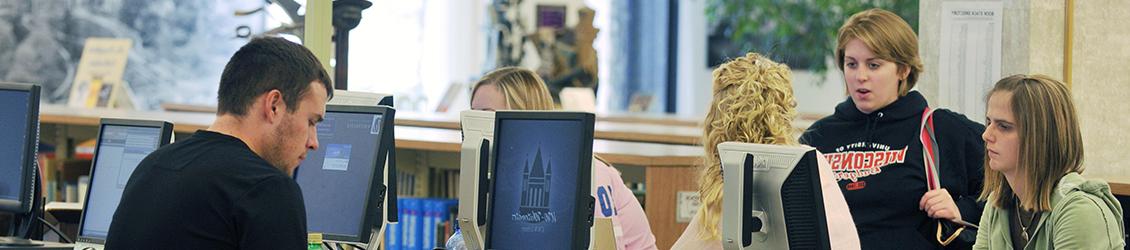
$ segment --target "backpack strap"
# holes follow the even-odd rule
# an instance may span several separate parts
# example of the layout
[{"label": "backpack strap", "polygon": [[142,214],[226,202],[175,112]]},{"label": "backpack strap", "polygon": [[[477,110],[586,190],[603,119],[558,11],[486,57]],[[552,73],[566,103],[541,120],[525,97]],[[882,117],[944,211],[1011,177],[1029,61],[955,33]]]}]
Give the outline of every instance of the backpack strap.
[{"label": "backpack strap", "polygon": [[937,143],[933,121],[933,114],[936,109],[927,107],[923,113],[920,129],[919,138],[923,146],[923,158],[928,190],[933,190],[941,188],[941,185],[938,170],[940,159],[939,149]]}]

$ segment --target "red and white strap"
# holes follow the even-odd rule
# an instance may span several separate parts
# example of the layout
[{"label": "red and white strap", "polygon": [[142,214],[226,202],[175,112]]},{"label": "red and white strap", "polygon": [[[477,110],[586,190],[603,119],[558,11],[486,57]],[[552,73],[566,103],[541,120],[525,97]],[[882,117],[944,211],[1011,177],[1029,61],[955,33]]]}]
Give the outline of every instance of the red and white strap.
[{"label": "red and white strap", "polygon": [[927,179],[928,190],[933,190],[941,188],[941,185],[938,170],[940,159],[939,151],[936,139],[932,115],[936,109],[927,107],[923,113],[923,118],[921,122],[919,138],[923,146],[923,155],[925,172]]}]

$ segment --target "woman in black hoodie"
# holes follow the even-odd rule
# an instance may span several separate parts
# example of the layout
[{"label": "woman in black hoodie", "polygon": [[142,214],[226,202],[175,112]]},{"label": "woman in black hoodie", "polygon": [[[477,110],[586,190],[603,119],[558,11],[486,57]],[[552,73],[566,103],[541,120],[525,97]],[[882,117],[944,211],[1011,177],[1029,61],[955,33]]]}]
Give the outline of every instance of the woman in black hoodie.
[{"label": "woman in black hoodie", "polygon": [[[836,60],[844,75],[849,98],[835,107],[835,113],[816,122],[802,135],[801,142],[817,148],[830,163],[852,213],[864,249],[934,249],[943,247],[934,236],[939,219],[953,227],[952,221],[977,224],[984,205],[976,200],[982,188],[984,144],[980,136],[985,127],[955,112],[942,110],[932,113],[939,156],[938,172],[942,188],[931,191],[927,189],[927,176],[923,160],[922,143],[919,139],[921,121],[928,108],[926,99],[913,88],[923,67],[918,52],[916,34],[903,19],[886,10],[872,9],[853,15],[839,30]],[[950,247],[969,244],[973,242],[954,242]],[[943,242],[954,231],[946,231],[942,237]]]}]

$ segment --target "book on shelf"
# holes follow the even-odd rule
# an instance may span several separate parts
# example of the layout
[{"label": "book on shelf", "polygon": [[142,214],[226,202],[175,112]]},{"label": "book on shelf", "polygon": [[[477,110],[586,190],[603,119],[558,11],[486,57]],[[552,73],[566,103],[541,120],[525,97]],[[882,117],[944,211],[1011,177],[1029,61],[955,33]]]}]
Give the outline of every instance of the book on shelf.
[{"label": "book on shelf", "polygon": [[457,209],[457,200],[451,199],[427,198],[415,198],[405,197],[398,200],[398,212],[401,219],[400,223],[388,225],[387,234],[385,235],[386,249],[395,250],[418,250],[431,249],[444,246],[447,239],[451,237],[455,229],[452,219],[455,218],[454,213]]}]

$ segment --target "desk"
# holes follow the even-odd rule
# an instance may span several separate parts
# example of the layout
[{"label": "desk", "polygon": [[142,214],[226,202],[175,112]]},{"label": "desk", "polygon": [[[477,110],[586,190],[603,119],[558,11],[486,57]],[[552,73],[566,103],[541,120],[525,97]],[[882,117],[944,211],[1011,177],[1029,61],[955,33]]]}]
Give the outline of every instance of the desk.
[{"label": "desk", "polygon": [[[645,167],[645,186],[647,193],[644,206],[646,214],[660,249],[668,249],[682,233],[688,223],[676,223],[675,219],[676,195],[678,191],[697,191],[697,175],[695,167],[704,152],[700,146],[662,144],[596,139],[593,146],[593,152],[615,165],[628,165]],[[215,119],[214,114],[183,112],[136,111],[95,108],[72,108],[60,106],[43,105],[40,112],[41,123],[63,125],[97,126],[102,117],[113,118],[162,120],[173,122],[175,132],[189,133],[208,127]],[[395,130],[397,149],[453,153],[460,151],[462,139],[461,132],[453,129],[416,127],[403,125],[396,125]]]},{"label": "desk", "polygon": [[1112,193],[1117,196],[1130,196],[1130,177],[1124,176],[1107,176],[1105,177],[1086,177],[1089,178],[1096,178],[1106,180],[1110,186]]},{"label": "desk", "polygon": [[[689,126],[612,122],[598,119],[595,123],[594,130],[594,138],[624,141],[647,142],[683,145],[698,145],[703,130],[699,127]],[[396,114],[396,125],[436,128],[453,129],[457,130],[461,128],[458,113],[449,113],[445,114],[404,112]]]},{"label": "desk", "polygon": [[74,108],[57,105],[40,105],[40,123],[70,125],[99,126],[101,118],[141,119],[150,120],[161,120],[174,123],[174,132],[191,133],[201,129],[206,129],[215,119],[215,114],[208,113],[184,112],[140,111],[100,108]]},{"label": "desk", "polygon": [[[33,241],[34,242],[43,245],[35,246],[12,246],[0,245],[0,249],[9,250],[71,250],[74,248],[74,244],[67,244],[55,242]],[[4,243],[9,239],[0,239],[0,243]]]},{"label": "desk", "polygon": [[624,123],[651,124],[674,126],[701,127],[704,116],[684,116],[669,114],[634,113],[613,113],[611,114],[598,114],[597,119],[601,121]]},{"label": "desk", "polygon": [[[692,126],[666,124],[662,122],[623,122],[630,120],[618,119],[607,120],[599,116],[594,127],[594,138],[623,141],[646,142],[681,145],[701,145],[700,140],[704,130],[696,124]],[[459,118],[457,113],[438,114],[434,113],[419,113],[405,112],[396,114],[396,124],[400,125],[433,128],[460,129]],[[816,120],[806,116],[793,121],[792,125],[796,130],[798,136]]]}]

